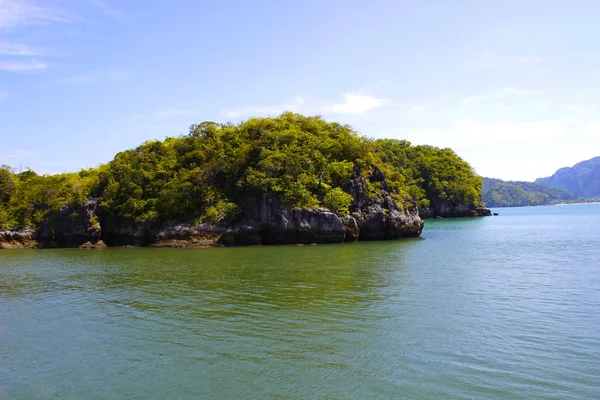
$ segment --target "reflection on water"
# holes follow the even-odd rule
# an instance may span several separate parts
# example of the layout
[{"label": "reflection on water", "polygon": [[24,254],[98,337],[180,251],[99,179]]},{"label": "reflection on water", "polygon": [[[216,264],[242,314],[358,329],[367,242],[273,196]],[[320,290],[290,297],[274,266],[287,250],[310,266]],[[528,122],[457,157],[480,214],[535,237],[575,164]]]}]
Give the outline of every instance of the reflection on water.
[{"label": "reflection on water", "polygon": [[600,206],[574,206],[561,213],[550,207],[501,210],[501,217],[428,221],[422,239],[320,246],[292,246],[194,250],[170,249],[137,249],[0,251],[0,399],[188,398],[344,398],[591,398],[600,393],[600,324],[596,315],[600,298],[600,279],[596,265],[600,255]]}]

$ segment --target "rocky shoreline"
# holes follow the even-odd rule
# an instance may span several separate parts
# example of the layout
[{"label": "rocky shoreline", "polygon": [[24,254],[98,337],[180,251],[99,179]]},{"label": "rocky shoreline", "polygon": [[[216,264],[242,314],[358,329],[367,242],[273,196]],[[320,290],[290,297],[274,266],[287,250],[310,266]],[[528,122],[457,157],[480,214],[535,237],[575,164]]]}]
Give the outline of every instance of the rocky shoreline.
[{"label": "rocky shoreline", "polygon": [[88,201],[80,210],[73,210],[65,215],[51,228],[48,223],[38,230],[30,228],[0,231],[0,248],[100,248],[116,246],[138,246],[188,248],[193,247],[234,246],[290,244],[314,244],[339,243],[358,240],[381,240],[415,236],[419,236],[423,227],[423,223],[415,208],[408,211],[394,209],[386,211],[379,205],[372,205],[367,209],[342,217],[326,209],[289,209],[281,206],[274,199],[265,199],[258,220],[247,220],[232,225],[218,224],[202,224],[194,225],[182,223],[148,224],[127,224],[122,221],[116,221],[87,211],[94,210],[102,211],[92,201]]},{"label": "rocky shoreline", "polygon": [[121,246],[177,247],[199,247],[298,244],[321,244],[349,242],[359,240],[386,240],[420,236],[423,226],[423,218],[440,217],[490,215],[489,209],[442,203],[434,203],[420,214],[415,203],[407,197],[401,207],[389,196],[373,201],[367,194],[365,177],[353,177],[343,189],[354,197],[349,215],[341,216],[325,208],[307,209],[292,209],[282,206],[278,199],[264,195],[247,195],[240,202],[242,211],[236,221],[226,222],[192,224],[175,221],[159,223],[153,222],[139,223],[117,218],[104,212],[97,199],[90,198],[78,207],[67,205],[62,207],[56,216],[37,229],[29,228],[0,231],[0,248],[83,248],[88,249]]},{"label": "rocky shoreline", "polygon": [[[0,231],[0,249],[19,248],[72,248],[93,249],[123,246],[152,247],[191,248],[289,244],[320,244],[350,242],[360,240],[368,241],[398,239],[406,237],[415,237],[420,236],[424,223],[415,207],[409,210],[392,209],[387,211],[379,205],[372,205],[365,210],[341,217],[325,209],[290,209],[275,206],[266,201],[262,217],[259,221],[247,221],[230,226],[218,224],[203,224],[193,225],[184,223],[155,225],[151,224],[109,225],[103,226],[93,220],[96,214],[80,218],[75,224],[72,218],[70,223],[63,222],[50,229],[46,226],[39,230],[30,228]],[[489,215],[486,209],[474,211],[468,215]]]}]

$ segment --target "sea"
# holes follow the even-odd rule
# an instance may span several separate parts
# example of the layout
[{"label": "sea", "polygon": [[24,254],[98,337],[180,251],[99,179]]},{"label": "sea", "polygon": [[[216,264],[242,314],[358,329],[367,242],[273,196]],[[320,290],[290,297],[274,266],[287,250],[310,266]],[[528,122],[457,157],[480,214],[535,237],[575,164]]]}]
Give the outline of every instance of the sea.
[{"label": "sea", "polygon": [[600,399],[600,204],[575,205],[492,209],[498,216],[427,220],[421,237],[402,240],[321,245],[192,249],[118,248],[100,249],[0,250],[0,399],[533,399]]}]

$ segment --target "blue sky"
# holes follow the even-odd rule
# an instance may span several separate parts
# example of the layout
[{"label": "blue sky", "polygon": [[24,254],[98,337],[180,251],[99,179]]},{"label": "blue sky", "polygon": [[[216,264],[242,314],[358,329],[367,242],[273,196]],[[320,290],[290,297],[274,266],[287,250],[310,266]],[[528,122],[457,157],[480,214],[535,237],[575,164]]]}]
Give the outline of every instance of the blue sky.
[{"label": "blue sky", "polygon": [[255,116],[275,116],[285,110],[323,116],[329,120],[347,123],[366,136],[406,139],[413,143],[452,148],[482,175],[506,179],[530,180],[551,174],[558,168],[600,155],[600,2],[594,0],[464,1],[287,1],[0,0],[0,163],[47,173],[74,171],[110,161],[117,152],[134,147],[147,140],[186,134],[190,124],[203,121],[236,122]]}]

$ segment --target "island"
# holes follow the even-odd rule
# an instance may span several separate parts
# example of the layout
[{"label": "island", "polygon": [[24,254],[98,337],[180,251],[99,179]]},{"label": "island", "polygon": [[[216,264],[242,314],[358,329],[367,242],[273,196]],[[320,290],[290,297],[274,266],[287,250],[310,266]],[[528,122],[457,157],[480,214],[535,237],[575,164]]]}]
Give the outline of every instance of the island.
[{"label": "island", "polygon": [[491,215],[481,204],[482,179],[469,165],[451,150],[428,146],[414,146],[405,140],[373,139],[360,135],[349,126],[314,117],[287,112],[275,118],[252,118],[237,124],[208,122],[192,125],[187,135],[145,142],[136,148],[118,153],[111,162],[75,173],[40,175],[31,170],[16,171],[7,166],[0,167],[0,248],[23,247],[84,247],[124,246],[191,247],[286,244],[338,243],[359,240],[380,240],[420,236],[424,218]]}]

